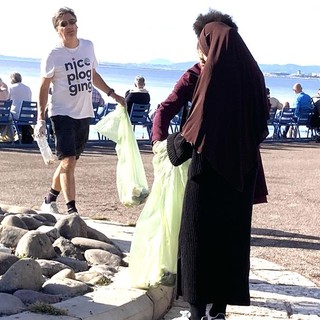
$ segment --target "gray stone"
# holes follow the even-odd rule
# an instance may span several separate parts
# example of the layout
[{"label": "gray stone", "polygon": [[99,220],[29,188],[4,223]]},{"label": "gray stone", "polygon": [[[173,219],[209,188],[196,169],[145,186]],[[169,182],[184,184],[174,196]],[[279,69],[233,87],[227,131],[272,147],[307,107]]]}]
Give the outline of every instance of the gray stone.
[{"label": "gray stone", "polygon": [[[77,259],[81,260],[85,260],[83,254],[82,254],[80,249],[75,246],[72,241],[63,237],[61,237],[54,241],[53,246],[56,252],[61,256],[71,257]],[[89,239],[84,238],[84,239],[88,240]]]},{"label": "gray stone", "polygon": [[3,275],[13,264],[19,260],[17,257],[11,254],[0,252],[0,275]]},{"label": "gray stone", "polygon": [[85,257],[89,264],[94,265],[104,264],[116,267],[121,265],[121,258],[118,256],[109,252],[99,249],[90,249],[85,251]]},{"label": "gray stone", "polygon": [[36,260],[39,264],[43,275],[49,278],[53,276],[55,274],[66,268],[70,268],[65,264],[57,261],[52,260],[38,259]]},{"label": "gray stone", "polygon": [[84,220],[74,213],[74,214],[67,215],[58,220],[55,226],[59,232],[60,235],[68,239],[71,239],[75,237],[87,237],[87,226]]},{"label": "gray stone", "polygon": [[60,271],[54,275],[53,275],[51,279],[67,279],[65,278],[72,279],[76,279],[75,274],[75,273],[72,269],[68,268],[64,269]]},{"label": "gray stone", "polygon": [[20,239],[16,248],[15,255],[19,257],[30,257],[42,259],[50,259],[56,256],[53,246],[49,238],[46,234],[41,233],[38,231],[29,231]]},{"label": "gray stone", "polygon": [[2,293],[0,293],[0,316],[7,315],[15,314],[23,311],[26,310],[26,306],[24,304],[19,298],[14,296],[10,294]]},{"label": "gray stone", "polygon": [[28,232],[28,230],[27,230],[12,226],[0,226],[0,243],[4,244],[7,247],[12,248],[16,248],[17,245],[22,236]]},{"label": "gray stone", "polygon": [[0,280],[0,292],[11,293],[19,289],[29,289],[37,291],[41,290],[42,284],[44,283],[44,279],[42,275],[40,266],[35,260],[31,259],[21,259],[14,263],[7,271]]},{"label": "gray stone", "polygon": [[26,305],[32,304],[37,302],[44,303],[53,304],[62,301],[62,299],[61,295],[53,295],[35,291],[31,290],[21,289],[23,290],[18,290],[13,293],[14,296],[18,298]]},{"label": "gray stone", "polygon": [[43,286],[43,291],[44,293],[53,294],[58,294],[64,297],[65,298],[69,298],[85,294],[86,293],[91,292],[94,290],[86,284],[82,282],[76,280],[70,279],[51,279],[47,281],[46,281]]},{"label": "gray stone", "polygon": [[78,272],[87,271],[89,268],[87,261],[81,261],[73,258],[67,257],[58,257],[54,259],[54,260],[62,263],[68,266],[74,270],[74,272]]},{"label": "gray stone", "polygon": [[15,215],[9,214],[11,215],[6,215],[2,221],[1,220],[1,225],[8,226],[12,226],[24,229],[29,230],[28,227],[23,220],[22,220],[16,215]]},{"label": "gray stone", "polygon": [[32,215],[18,214],[17,217],[18,217],[24,222],[28,229],[29,230],[35,230],[41,226],[45,223],[40,221],[39,220],[34,218]]},{"label": "gray stone", "polygon": [[106,243],[102,241],[91,239],[84,238],[80,237],[76,237],[71,240],[71,241],[74,245],[78,247],[83,251],[85,251],[89,249],[99,249],[104,250],[119,256],[119,258],[123,256],[122,252],[115,246],[109,243]]}]

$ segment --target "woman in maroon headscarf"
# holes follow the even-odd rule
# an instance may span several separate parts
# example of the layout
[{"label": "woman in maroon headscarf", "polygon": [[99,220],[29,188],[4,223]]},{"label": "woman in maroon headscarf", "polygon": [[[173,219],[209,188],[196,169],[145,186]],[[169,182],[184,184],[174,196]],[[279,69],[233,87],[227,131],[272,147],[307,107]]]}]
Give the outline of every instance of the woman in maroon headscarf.
[{"label": "woman in maroon headscarf", "polygon": [[[268,113],[268,104],[264,78],[256,62],[237,31],[222,23],[214,22],[206,24],[199,38],[199,47],[204,54],[205,64],[197,84],[192,101],[191,113],[181,132],[170,135],[167,140],[168,155],[173,165],[179,165],[188,159],[192,158],[185,192],[179,240],[178,275],[177,294],[191,305],[191,320],[210,319],[224,319],[227,305],[250,305],[249,282],[250,256],[250,240],[252,209],[258,166],[260,160],[259,145],[268,135],[267,121]],[[206,305],[212,303],[210,317],[205,316]]]}]

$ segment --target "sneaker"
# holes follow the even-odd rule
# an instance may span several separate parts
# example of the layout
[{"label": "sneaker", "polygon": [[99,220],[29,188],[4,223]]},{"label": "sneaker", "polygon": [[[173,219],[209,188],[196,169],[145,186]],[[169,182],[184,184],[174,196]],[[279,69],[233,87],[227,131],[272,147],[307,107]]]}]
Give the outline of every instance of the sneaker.
[{"label": "sneaker", "polygon": [[41,206],[40,210],[46,213],[59,214],[59,212],[56,202],[47,203],[44,201]]},{"label": "sneaker", "polygon": [[180,311],[181,317],[175,318],[171,320],[189,320],[191,316],[191,313],[187,310],[183,310],[185,311]]}]

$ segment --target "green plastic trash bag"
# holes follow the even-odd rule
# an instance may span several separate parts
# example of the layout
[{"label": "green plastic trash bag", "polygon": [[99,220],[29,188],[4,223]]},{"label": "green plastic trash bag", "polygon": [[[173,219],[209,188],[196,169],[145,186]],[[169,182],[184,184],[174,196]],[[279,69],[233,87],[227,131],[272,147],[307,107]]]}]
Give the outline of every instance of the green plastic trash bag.
[{"label": "green plastic trash bag", "polygon": [[145,172],[142,160],[138,146],[126,108],[120,105],[117,105],[114,111],[110,112],[95,125],[95,130],[116,143],[115,149],[118,157],[116,176],[117,189],[120,201],[124,206],[129,207],[144,203],[149,194],[148,186]]},{"label": "green plastic trash bag", "polygon": [[165,140],[158,143],[156,153],[153,158],[154,176],[154,180],[150,194],[138,219],[131,245],[129,261],[129,270],[131,285],[133,287],[145,289],[161,285],[170,286],[174,286],[176,281],[178,245],[178,237],[180,225],[183,199],[190,160],[177,167],[173,166],[168,157],[166,147],[167,141]]}]

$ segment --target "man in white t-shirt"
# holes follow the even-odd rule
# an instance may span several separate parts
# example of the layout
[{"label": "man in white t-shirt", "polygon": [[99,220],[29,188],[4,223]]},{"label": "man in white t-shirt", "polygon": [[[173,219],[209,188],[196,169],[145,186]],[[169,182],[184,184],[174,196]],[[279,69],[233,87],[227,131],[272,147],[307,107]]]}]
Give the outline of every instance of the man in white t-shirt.
[{"label": "man in white t-shirt", "polygon": [[[96,70],[97,64],[93,43],[89,40],[77,38],[77,17],[72,9],[65,7],[59,9],[52,19],[53,25],[60,38],[60,43],[54,47],[42,61],[41,66],[41,82],[39,94],[38,120],[35,129],[35,136],[46,135],[46,107],[52,124],[56,147],[56,153],[60,163],[53,176],[51,188],[41,207],[42,212],[59,213],[56,202],[58,196],[61,190],[66,202],[68,213],[77,213],[75,198],[76,193],[74,173],[77,161],[84,150],[89,134],[90,121],[93,116],[92,99],[92,87],[96,87],[104,92],[118,103],[125,106],[125,99],[108,86]],[[50,84],[52,88],[51,100],[47,107]]]}]

